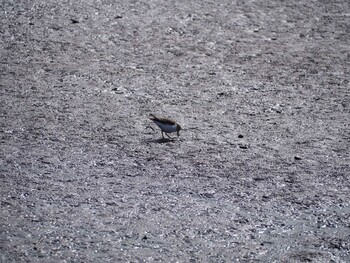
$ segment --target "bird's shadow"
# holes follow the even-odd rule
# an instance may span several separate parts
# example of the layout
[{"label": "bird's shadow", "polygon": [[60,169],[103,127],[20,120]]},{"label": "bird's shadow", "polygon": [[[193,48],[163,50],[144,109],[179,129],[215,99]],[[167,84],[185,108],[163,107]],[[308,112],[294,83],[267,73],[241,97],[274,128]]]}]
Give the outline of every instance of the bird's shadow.
[{"label": "bird's shadow", "polygon": [[169,143],[177,141],[175,140],[177,139],[163,138],[159,138],[161,139],[156,139],[146,140],[146,142],[151,143],[158,143],[160,144],[165,143]]}]

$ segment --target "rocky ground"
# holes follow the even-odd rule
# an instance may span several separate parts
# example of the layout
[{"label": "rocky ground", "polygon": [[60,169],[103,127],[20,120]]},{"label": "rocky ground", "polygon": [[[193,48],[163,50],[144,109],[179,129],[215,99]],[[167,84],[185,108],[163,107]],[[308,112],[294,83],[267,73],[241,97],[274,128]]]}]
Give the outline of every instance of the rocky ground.
[{"label": "rocky ground", "polygon": [[[85,1],[20,0],[16,1],[0,1],[1,110],[0,115],[1,158],[0,169],[1,191],[0,262],[350,262],[350,132],[350,2],[346,0],[258,1],[251,0],[215,1],[141,1],[89,0]],[[179,138],[162,141],[160,131],[147,117],[149,113],[171,117],[179,122],[184,128]]]}]

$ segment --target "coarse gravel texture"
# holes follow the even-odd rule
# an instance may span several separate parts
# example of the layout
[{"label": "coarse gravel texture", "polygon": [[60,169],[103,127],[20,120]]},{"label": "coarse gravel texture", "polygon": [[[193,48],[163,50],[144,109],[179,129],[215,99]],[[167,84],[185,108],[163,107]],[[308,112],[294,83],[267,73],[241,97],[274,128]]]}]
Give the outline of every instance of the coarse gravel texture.
[{"label": "coarse gravel texture", "polygon": [[[350,5],[349,0],[299,0],[165,1],[67,0],[63,1],[43,0],[0,1],[0,95],[0,135],[1,141],[0,186],[0,262],[350,262]],[[179,138],[162,140],[159,129],[147,118],[150,113],[174,118],[184,128]]]}]

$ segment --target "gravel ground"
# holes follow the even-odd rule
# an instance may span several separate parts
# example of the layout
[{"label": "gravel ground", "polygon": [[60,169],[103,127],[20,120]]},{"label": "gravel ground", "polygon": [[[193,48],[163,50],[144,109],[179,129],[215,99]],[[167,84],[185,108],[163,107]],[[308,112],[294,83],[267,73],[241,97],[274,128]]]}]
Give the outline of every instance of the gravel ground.
[{"label": "gravel ground", "polygon": [[[350,104],[350,2],[346,0],[256,1],[252,0],[214,1],[134,1],[91,1],[16,0],[0,2],[1,111],[0,116],[1,159],[0,168],[0,262],[350,262]],[[160,130],[146,117],[151,113],[171,117],[183,126],[180,138],[161,140]]]}]

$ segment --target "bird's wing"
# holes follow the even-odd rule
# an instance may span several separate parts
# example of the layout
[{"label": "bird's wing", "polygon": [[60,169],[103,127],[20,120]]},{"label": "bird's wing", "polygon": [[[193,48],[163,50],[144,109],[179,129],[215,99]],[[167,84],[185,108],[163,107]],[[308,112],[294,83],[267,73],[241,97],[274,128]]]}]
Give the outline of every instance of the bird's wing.
[{"label": "bird's wing", "polygon": [[151,113],[149,118],[153,121],[157,121],[165,124],[175,125],[176,123],[176,122],[170,119],[162,117],[158,117],[152,114]]}]

